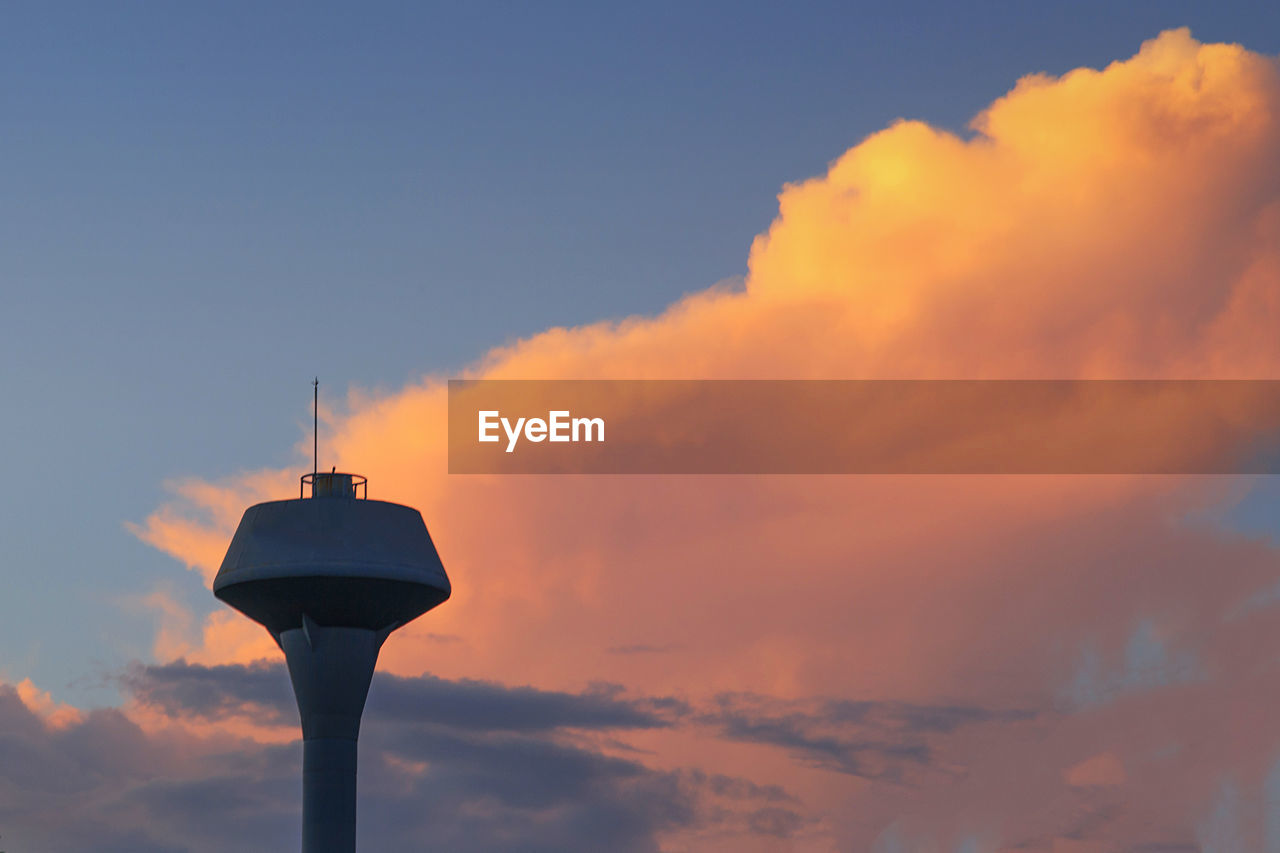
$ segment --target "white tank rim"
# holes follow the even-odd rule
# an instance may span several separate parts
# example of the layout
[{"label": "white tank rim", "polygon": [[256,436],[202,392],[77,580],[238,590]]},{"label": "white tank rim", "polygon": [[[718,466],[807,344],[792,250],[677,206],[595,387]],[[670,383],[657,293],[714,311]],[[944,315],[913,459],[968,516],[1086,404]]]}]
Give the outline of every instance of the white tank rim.
[{"label": "white tank rim", "polygon": [[451,585],[444,572],[417,565],[368,562],[309,560],[305,562],[284,561],[241,567],[220,571],[213,582],[212,588],[214,592],[231,585],[267,580],[308,577],[383,580],[399,581],[430,586],[444,590],[451,590]]}]

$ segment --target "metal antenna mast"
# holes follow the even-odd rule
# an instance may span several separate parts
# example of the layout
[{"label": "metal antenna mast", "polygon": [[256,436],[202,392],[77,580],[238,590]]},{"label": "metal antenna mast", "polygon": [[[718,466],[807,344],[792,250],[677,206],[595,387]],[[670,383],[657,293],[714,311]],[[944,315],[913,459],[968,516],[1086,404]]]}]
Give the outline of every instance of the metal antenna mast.
[{"label": "metal antenna mast", "polygon": [[313,474],[318,473],[318,376],[313,381]]}]

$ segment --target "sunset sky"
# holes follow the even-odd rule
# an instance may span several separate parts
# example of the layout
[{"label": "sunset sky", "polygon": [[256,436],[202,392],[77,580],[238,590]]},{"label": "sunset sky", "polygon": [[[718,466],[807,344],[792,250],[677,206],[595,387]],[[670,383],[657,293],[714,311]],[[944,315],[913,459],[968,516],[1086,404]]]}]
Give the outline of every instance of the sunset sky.
[{"label": "sunset sky", "polygon": [[311,468],[310,379],[321,377],[320,464],[369,476],[371,496],[420,508],[454,584],[454,599],[397,633],[384,648],[361,733],[361,849],[945,853],[1280,853],[1280,488],[1267,478],[1095,476],[449,476],[446,464],[447,379],[1280,379],[1280,8],[1164,2],[1120,4],[541,4],[16,4],[0,15],[0,427],[8,486],[0,499],[0,848],[10,853],[279,851],[298,847],[298,720],[281,654],[265,631],[214,600],[208,586],[246,505],[297,494],[297,475]]}]

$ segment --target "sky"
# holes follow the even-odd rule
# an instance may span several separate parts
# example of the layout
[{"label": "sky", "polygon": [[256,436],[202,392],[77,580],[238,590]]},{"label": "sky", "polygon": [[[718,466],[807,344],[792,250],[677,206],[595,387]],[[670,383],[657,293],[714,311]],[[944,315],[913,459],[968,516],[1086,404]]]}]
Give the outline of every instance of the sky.
[{"label": "sky", "polygon": [[215,602],[207,587],[245,505],[293,493],[310,460],[310,378],[322,381],[321,462],[369,475],[372,495],[421,508],[455,586],[455,598],[387,643],[370,698],[362,741],[361,836],[364,849],[416,848],[429,833],[447,850],[936,851],[1280,851],[1280,731],[1269,717],[1277,695],[1276,486],[1263,478],[451,477],[444,472],[444,380],[452,378],[1275,378],[1280,348],[1280,11],[1257,4],[1119,4],[380,4],[10,4],[0,34],[0,426],[9,485],[0,501],[0,841],[6,850],[268,851],[297,845],[298,723],[278,651],[264,631]]}]

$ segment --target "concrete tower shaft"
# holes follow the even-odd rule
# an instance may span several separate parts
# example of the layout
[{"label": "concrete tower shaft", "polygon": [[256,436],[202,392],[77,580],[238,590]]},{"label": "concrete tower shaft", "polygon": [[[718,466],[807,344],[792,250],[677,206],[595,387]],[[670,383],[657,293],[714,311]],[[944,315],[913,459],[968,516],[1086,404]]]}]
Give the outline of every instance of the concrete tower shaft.
[{"label": "concrete tower shaft", "polygon": [[351,853],[355,850],[357,741],[363,709],[380,648],[392,631],[449,598],[451,586],[419,512],[409,507],[360,497],[365,479],[352,474],[317,474],[302,477],[303,490],[311,486],[312,497],[258,504],[246,510],[212,586],[216,597],[263,625],[284,651],[301,718],[304,743],[303,817],[303,853]]}]

